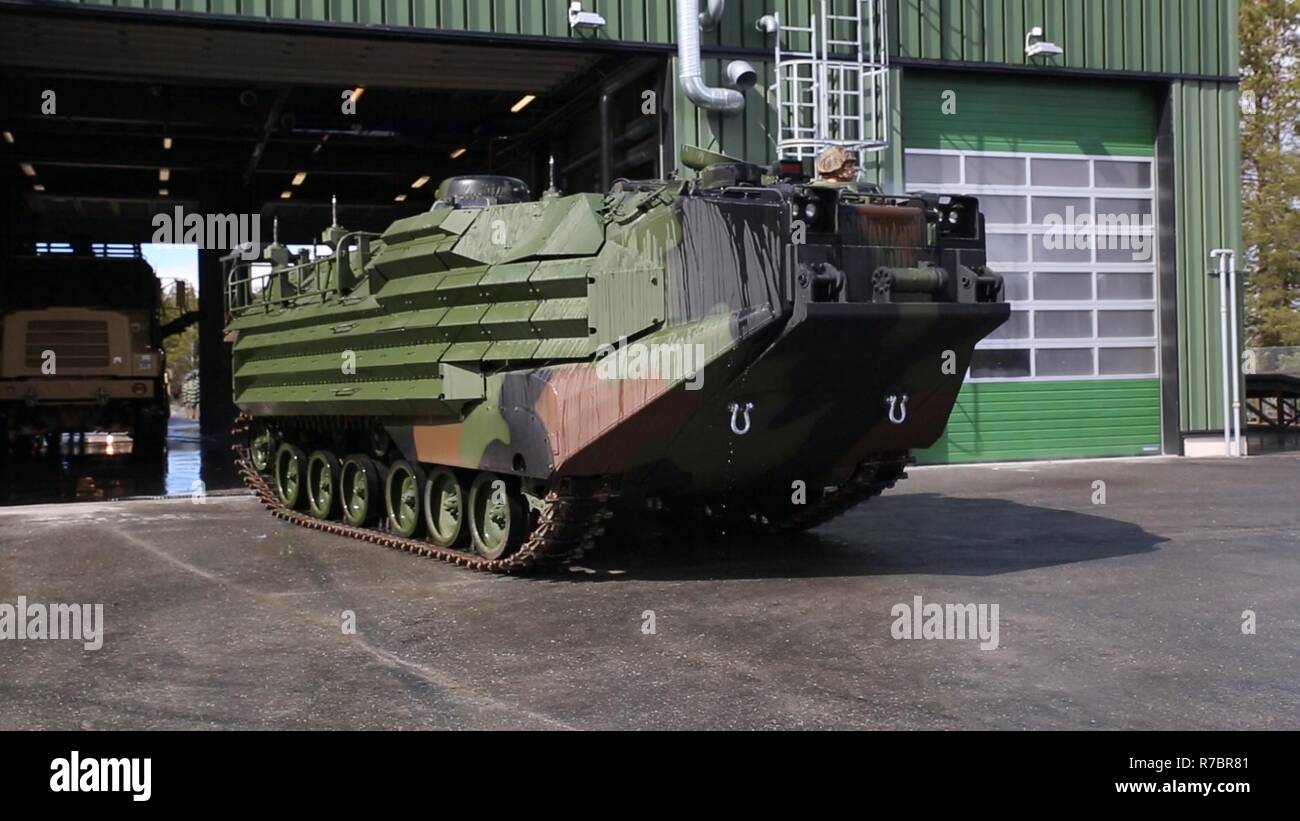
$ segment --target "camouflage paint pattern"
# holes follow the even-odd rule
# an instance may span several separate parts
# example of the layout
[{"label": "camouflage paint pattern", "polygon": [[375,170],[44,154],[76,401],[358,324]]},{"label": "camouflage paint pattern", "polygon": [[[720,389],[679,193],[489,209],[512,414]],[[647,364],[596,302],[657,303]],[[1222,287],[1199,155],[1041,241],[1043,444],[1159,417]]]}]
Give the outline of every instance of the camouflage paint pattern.
[{"label": "camouflage paint pattern", "polygon": [[[827,484],[843,479],[869,455],[931,446],[946,426],[975,344],[1009,316],[995,276],[984,271],[982,218],[967,219],[965,235],[957,236],[933,200],[881,196],[851,188],[775,183],[706,189],[682,180],[619,184],[607,195],[544,196],[540,201],[475,208],[440,208],[395,222],[369,250],[357,285],[341,294],[335,258],[274,271],[261,291],[238,299],[232,318],[235,401],[252,416],[347,419],[382,424],[408,460],[532,477],[613,475],[648,493],[708,492],[750,487],[794,477]],[[704,362],[693,391],[682,374],[603,378],[599,355],[626,345],[699,346]],[[880,292],[873,271],[943,265],[945,290],[928,293]],[[750,407],[747,432],[734,433],[732,406]],[[905,419],[890,421],[890,398],[906,397]]]}]

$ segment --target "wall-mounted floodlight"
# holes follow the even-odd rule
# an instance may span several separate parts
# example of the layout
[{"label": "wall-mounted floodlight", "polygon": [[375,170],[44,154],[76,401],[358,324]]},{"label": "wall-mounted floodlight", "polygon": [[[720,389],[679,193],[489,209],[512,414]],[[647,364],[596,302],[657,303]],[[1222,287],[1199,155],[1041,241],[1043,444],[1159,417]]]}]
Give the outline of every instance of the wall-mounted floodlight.
[{"label": "wall-mounted floodlight", "polygon": [[1044,39],[1044,32],[1042,27],[1034,27],[1025,36],[1025,52],[1028,57],[1051,57],[1063,54],[1063,49],[1055,44]]},{"label": "wall-mounted floodlight", "polygon": [[568,17],[571,29],[593,31],[603,28],[606,24],[605,17],[593,11],[583,11],[581,0],[574,0],[569,6]]}]

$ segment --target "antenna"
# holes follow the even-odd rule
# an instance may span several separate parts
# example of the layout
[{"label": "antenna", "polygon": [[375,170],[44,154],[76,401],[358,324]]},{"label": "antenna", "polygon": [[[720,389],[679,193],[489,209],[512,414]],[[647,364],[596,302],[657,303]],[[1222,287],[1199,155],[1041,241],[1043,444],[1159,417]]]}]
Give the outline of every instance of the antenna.
[{"label": "antenna", "polygon": [[546,201],[559,198],[561,195],[559,191],[556,187],[555,174],[555,160],[554,155],[548,155],[548,183],[549,187],[542,193],[541,200]]},{"label": "antenna", "polygon": [[278,216],[273,218],[273,244],[279,244],[278,233]]},{"label": "antenna", "polygon": [[337,208],[337,196],[332,194],[331,198],[332,220],[332,227],[338,227]]}]

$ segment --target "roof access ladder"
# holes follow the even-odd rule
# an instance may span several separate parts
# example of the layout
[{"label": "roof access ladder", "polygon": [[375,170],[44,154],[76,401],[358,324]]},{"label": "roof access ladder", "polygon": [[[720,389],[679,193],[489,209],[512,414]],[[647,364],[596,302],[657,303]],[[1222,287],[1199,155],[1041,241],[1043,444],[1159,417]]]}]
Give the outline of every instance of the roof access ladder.
[{"label": "roof access ladder", "polygon": [[784,158],[807,158],[832,145],[860,152],[880,151],[888,145],[890,107],[886,9],[884,0],[818,0],[816,13],[810,13],[806,27],[782,21],[778,12],[768,16],[767,30],[775,35],[776,81],[774,85],[778,114],[777,156]]}]

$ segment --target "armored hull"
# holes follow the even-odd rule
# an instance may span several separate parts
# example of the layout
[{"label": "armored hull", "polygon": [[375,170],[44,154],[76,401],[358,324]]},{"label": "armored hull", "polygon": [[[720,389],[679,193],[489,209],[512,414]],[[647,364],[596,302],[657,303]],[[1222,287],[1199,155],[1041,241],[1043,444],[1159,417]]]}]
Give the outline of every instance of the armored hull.
[{"label": "armored hull", "polygon": [[588,547],[611,500],[659,499],[678,509],[704,509],[764,527],[809,526],[900,479],[910,450],[934,444],[946,424],[975,344],[1009,316],[998,277],[984,267],[983,222],[974,199],[956,197],[894,197],[860,186],[811,184],[733,161],[705,168],[699,181],[619,182],[609,194],[523,199],[516,183],[451,181],[433,210],[395,223],[379,237],[331,229],[332,256],[295,261],[273,246],[273,271],[256,277],[232,271],[229,298],[236,402],[246,415],[248,479],[282,515],[376,533],[487,569],[517,569],[531,551],[567,558]]}]

